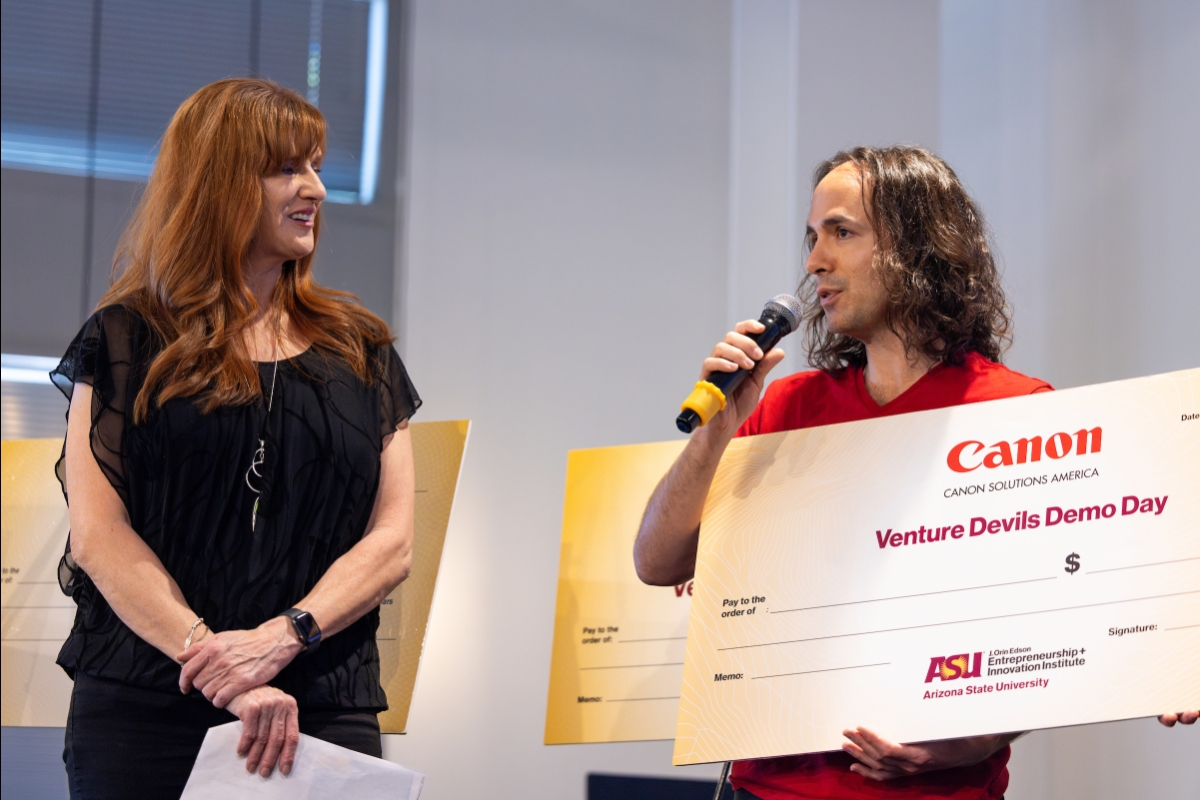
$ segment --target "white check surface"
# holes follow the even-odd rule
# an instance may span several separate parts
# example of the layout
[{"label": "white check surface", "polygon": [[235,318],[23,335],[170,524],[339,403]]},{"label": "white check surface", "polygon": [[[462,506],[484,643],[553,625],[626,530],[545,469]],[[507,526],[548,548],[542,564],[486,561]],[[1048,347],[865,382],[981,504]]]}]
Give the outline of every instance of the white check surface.
[{"label": "white check surface", "polygon": [[1200,369],[1158,376],[874,420],[734,440],[723,460],[704,511],[675,746],[676,765],[838,749],[844,728],[863,725],[894,741],[919,741],[1148,716],[1200,705]]}]

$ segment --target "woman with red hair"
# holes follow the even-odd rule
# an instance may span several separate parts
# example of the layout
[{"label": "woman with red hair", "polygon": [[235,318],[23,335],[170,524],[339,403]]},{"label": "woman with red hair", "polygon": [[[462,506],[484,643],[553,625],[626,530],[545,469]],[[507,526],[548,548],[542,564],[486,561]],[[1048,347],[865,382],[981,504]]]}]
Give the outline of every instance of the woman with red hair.
[{"label": "woman with red hair", "polygon": [[202,88],[178,109],[165,135],[154,171],[118,250],[113,284],[52,375],[70,401],[67,436],[57,472],[69,499],[71,531],[59,578],[79,609],[57,661],[75,681],[63,750],[72,798],[178,798],[208,728],[239,718],[244,726],[238,749],[249,771],[290,773],[300,732],[381,757],[378,712],[386,708],[375,638],[379,603],[407,576],[411,563],[414,481],[408,420],[420,403],[384,323],[349,295],[317,285],[312,269],[325,190],[317,174],[326,139],[321,112],[295,93],[263,80],[229,79]]}]

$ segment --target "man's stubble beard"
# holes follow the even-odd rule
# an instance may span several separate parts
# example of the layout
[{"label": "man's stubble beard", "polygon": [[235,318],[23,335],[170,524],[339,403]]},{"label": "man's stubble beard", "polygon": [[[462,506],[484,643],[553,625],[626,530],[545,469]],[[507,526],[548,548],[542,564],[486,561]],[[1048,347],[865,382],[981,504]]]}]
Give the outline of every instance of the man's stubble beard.
[{"label": "man's stubble beard", "polygon": [[836,323],[828,312],[824,312],[825,328],[831,333],[853,339],[867,346],[873,337],[888,331],[886,319],[886,303],[878,303],[876,307],[866,308],[860,306],[847,309],[837,315]]}]

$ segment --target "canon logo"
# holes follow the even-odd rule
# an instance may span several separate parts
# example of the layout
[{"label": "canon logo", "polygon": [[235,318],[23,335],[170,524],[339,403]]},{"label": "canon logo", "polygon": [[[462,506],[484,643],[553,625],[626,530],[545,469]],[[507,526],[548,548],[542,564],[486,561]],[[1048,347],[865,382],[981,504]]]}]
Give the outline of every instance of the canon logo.
[{"label": "canon logo", "polygon": [[1018,439],[1012,442],[999,442],[989,445],[973,440],[958,443],[948,453],[947,464],[954,472],[965,473],[983,467],[989,469],[1041,461],[1043,453],[1050,459],[1062,459],[1074,451],[1076,455],[1101,452],[1102,429],[1098,426],[1091,429],[1081,429],[1073,435],[1065,432],[1056,433],[1044,439],[1040,436]]}]

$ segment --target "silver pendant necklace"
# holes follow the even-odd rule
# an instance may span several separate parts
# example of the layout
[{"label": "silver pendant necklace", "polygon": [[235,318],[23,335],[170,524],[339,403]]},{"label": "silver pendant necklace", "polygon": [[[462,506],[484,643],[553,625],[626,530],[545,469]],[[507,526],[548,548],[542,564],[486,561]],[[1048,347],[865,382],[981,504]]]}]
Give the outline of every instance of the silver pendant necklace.
[{"label": "silver pendant necklace", "polygon": [[[256,487],[252,481],[251,476],[261,481],[263,477],[258,469],[265,463],[265,438],[259,437],[258,446],[252,457],[250,465],[245,474],[245,482],[249,489],[256,494],[252,511],[251,528],[253,533],[256,528],[257,513],[261,498],[262,490]],[[267,417],[263,424],[264,437],[266,425],[269,421],[273,402],[273,397],[278,369],[281,315],[277,321],[273,353],[274,362],[272,376],[267,405]]]}]

